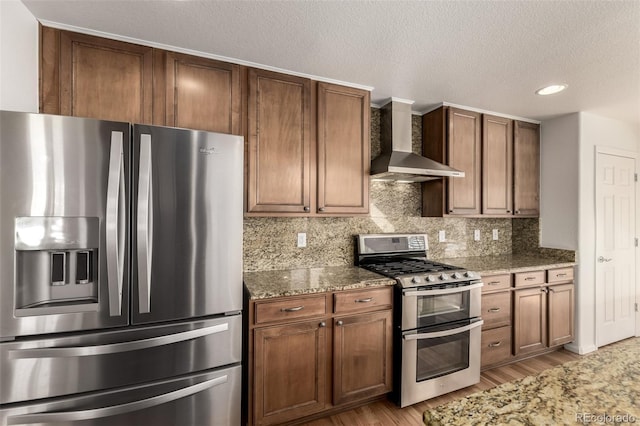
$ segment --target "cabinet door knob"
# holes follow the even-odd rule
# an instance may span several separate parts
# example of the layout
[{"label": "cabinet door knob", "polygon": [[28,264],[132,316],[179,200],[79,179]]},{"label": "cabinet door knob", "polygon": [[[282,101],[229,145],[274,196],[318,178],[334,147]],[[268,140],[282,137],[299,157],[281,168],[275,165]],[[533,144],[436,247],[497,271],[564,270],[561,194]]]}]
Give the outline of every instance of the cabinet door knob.
[{"label": "cabinet door knob", "polygon": [[342,326],[343,325],[343,321],[342,320],[338,320],[337,323],[338,326]]},{"label": "cabinet door knob", "polygon": [[548,293],[548,289],[546,288],[541,288],[541,292]]},{"label": "cabinet door knob", "polygon": [[310,211],[310,207],[308,206],[304,206],[304,210],[305,212],[309,212]]},{"label": "cabinet door knob", "polygon": [[318,210],[321,212],[324,212],[325,210],[325,208],[324,207],[320,207]]},{"label": "cabinet door knob", "polygon": [[511,210],[507,210],[507,213],[511,213]]},{"label": "cabinet door knob", "polygon": [[319,327],[326,327],[326,323],[324,321],[319,323]]}]

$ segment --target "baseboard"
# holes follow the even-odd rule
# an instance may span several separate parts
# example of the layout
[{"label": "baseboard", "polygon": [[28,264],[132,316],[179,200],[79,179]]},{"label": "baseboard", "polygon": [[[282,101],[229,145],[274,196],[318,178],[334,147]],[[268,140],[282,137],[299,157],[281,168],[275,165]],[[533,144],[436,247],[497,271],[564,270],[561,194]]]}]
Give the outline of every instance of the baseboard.
[{"label": "baseboard", "polygon": [[564,348],[569,351],[581,355],[596,351],[598,349],[597,346],[593,345],[586,345],[584,346],[578,345],[574,343],[570,343],[565,345],[564,344]]}]

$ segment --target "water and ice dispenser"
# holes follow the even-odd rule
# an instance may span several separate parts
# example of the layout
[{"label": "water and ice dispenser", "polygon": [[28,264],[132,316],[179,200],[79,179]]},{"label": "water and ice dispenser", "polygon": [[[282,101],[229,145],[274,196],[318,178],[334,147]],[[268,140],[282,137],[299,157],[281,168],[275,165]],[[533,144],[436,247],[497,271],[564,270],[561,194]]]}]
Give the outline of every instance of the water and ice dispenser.
[{"label": "water and ice dispenser", "polygon": [[98,310],[98,277],[100,228],[98,217],[18,217],[15,223],[15,316],[43,315],[41,314]]}]

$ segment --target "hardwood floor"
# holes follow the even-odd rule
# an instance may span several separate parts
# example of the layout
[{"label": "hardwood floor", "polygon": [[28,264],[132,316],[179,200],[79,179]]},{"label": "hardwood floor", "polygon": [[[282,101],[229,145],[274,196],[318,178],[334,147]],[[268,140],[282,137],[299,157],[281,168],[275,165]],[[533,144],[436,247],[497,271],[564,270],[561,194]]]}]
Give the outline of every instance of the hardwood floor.
[{"label": "hardwood floor", "polygon": [[581,358],[578,355],[562,349],[557,351],[522,360],[511,364],[487,370],[481,373],[481,381],[476,385],[416,404],[401,409],[388,400],[383,400],[304,424],[311,426],[332,426],[339,425],[343,426],[396,425],[408,426],[413,425],[423,425],[422,416],[425,410],[466,396],[476,392],[492,388],[501,384],[539,373],[549,368]]}]

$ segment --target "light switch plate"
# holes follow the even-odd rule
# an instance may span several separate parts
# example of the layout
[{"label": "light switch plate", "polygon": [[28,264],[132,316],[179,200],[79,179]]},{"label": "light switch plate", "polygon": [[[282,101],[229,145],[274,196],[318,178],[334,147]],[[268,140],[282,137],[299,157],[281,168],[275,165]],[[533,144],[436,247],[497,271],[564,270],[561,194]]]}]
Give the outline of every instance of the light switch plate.
[{"label": "light switch plate", "polygon": [[474,241],[480,241],[480,230],[477,230],[477,228],[474,232]]},{"label": "light switch plate", "polygon": [[446,234],[444,230],[440,230],[438,234],[439,243],[440,242],[445,242],[446,240]]},{"label": "light switch plate", "polygon": [[499,238],[498,234],[498,230],[497,229],[493,229],[492,234],[493,241],[494,240],[498,240]]},{"label": "light switch plate", "polygon": [[298,233],[297,236],[297,247],[299,248],[303,248],[307,246],[307,238],[306,233]]}]

